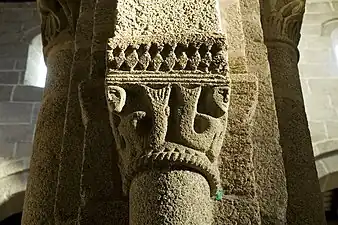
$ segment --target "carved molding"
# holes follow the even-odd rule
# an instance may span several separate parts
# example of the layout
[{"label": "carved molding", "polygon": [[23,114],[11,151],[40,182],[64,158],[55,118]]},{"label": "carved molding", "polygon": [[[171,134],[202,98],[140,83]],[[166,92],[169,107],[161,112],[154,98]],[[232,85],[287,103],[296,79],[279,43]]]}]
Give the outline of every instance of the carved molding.
[{"label": "carved molding", "polygon": [[[138,43],[132,42],[122,42],[118,39],[118,44],[110,43],[111,48],[108,53],[108,73],[106,79],[107,85],[106,89],[108,106],[111,113],[111,125],[120,157],[120,168],[123,181],[124,193],[128,194],[131,181],[136,174],[153,167],[163,168],[185,168],[201,173],[208,180],[213,196],[220,188],[220,177],[218,167],[218,157],[223,144],[227,124],[230,88],[229,77],[227,71],[227,58],[225,41],[224,37],[218,35],[204,36],[195,35],[178,40],[166,38],[150,42],[142,42],[148,38],[140,38]],[[149,49],[140,53],[136,50],[141,49]],[[184,67],[181,60],[179,60],[184,55]],[[147,62],[143,61],[143,57],[148,58]],[[174,51],[179,47],[181,51]],[[205,45],[205,50],[200,49]],[[182,50],[179,46],[185,46]],[[209,61],[204,60],[207,56]]]},{"label": "carved molding", "polygon": [[164,37],[154,37],[144,36],[137,39],[139,40],[130,40],[114,38],[109,39],[108,62],[109,63],[108,68],[111,70],[126,71],[141,71],[166,72],[177,71],[181,72],[190,71],[195,71],[217,73],[224,73],[227,69],[227,60],[225,52],[225,39],[216,37],[218,36],[211,33],[209,38],[204,35],[193,35],[182,37],[176,37],[170,36]]},{"label": "carved molding", "polygon": [[303,16],[305,11],[305,2],[301,0],[293,0],[282,7],[278,10],[274,10],[267,16],[263,16],[263,24],[264,30],[265,42],[283,42],[291,45],[297,48],[300,38],[300,31],[302,23]]}]

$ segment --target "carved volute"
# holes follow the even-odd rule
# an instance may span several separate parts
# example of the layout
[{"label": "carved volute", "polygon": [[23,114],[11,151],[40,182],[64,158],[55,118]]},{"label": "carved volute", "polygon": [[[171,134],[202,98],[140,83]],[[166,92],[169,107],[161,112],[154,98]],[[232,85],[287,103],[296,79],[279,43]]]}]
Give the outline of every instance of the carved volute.
[{"label": "carved volute", "polygon": [[225,39],[222,35],[217,34],[203,35],[196,34],[180,38],[168,37],[148,41],[147,37],[141,38],[139,42],[111,39],[109,43],[107,85],[106,89],[108,105],[111,115],[111,125],[120,157],[120,168],[122,175],[124,191],[127,196],[130,187],[130,183],[136,174],[151,168],[184,168],[188,170],[197,171],[205,177],[209,183],[212,196],[221,188],[218,167],[218,158],[224,138],[227,122],[230,90]]}]

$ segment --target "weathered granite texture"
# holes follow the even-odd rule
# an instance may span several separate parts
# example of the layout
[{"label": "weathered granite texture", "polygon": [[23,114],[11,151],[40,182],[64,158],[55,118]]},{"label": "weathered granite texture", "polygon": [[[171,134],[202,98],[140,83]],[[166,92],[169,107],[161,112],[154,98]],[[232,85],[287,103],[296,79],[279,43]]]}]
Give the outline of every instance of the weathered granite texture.
[{"label": "weathered granite texture", "polygon": [[[169,171],[148,171],[140,174],[133,179],[130,191],[130,224],[141,225],[147,224],[151,225],[166,224],[188,225],[197,224],[213,224],[213,203],[209,196],[210,196],[210,191],[209,184],[203,176],[198,173],[191,172],[186,170],[173,170]],[[169,198],[171,202],[167,202]]]},{"label": "weathered granite texture", "polygon": [[252,119],[252,138],[254,150],[253,159],[255,171],[256,188],[259,205],[261,224],[285,224],[286,219],[287,197],[286,183],[282,155],[282,150],[279,143],[278,119],[276,112],[275,103],[273,93],[273,86],[271,80],[271,75],[267,57],[267,50],[264,44],[263,34],[261,22],[260,6],[258,0],[242,0],[240,3],[240,9],[243,19],[243,33],[245,37],[245,51],[247,63],[247,67],[250,74],[254,74],[258,80],[258,100],[255,114]]},{"label": "weathered granite texture", "polygon": [[128,199],[122,193],[121,177],[118,167],[118,159],[116,147],[111,129],[109,123],[109,115],[105,95],[105,82],[106,60],[105,60],[107,40],[113,35],[114,29],[114,22],[116,6],[116,1],[100,0],[94,3],[91,51],[90,59],[90,72],[88,77],[79,86],[80,103],[85,132],[83,150],[83,156],[80,187],[81,197],[81,203],[79,209],[79,224],[92,224],[98,221],[102,224],[111,224],[112,222],[117,225],[128,224]]},{"label": "weathered granite texture", "polygon": [[48,74],[36,129],[30,168],[30,177],[28,181],[24,207],[22,224],[54,224],[54,213],[55,193],[57,184],[61,146],[63,136],[69,80],[69,76],[72,64],[74,49],[74,38],[71,31],[72,29],[67,18],[67,14],[70,10],[61,10],[67,5],[62,5],[57,1],[38,1],[38,5],[42,15],[42,38],[44,47],[44,51],[47,58],[46,62],[48,69]]},{"label": "weathered granite texture", "polygon": [[[166,217],[173,215],[172,224],[211,224],[213,220],[212,207],[206,207],[202,212],[189,215],[195,206],[190,204],[184,191],[190,186],[182,186],[182,183],[191,183],[191,189],[198,189],[197,183],[202,177],[208,185],[202,188],[199,205],[211,205],[211,198],[222,192],[218,164],[227,124],[227,115],[230,91],[225,38],[220,34],[219,15],[217,8],[217,1],[184,1],[166,3],[157,1],[137,2],[136,1],[118,2],[117,7],[116,29],[113,38],[109,39],[107,71],[107,99],[110,112],[110,120],[119,155],[119,166],[122,178],[124,195],[129,196],[130,224],[157,224],[170,222]],[[169,192],[173,191],[174,195],[163,199],[162,203],[156,202],[156,193],[161,190],[157,184],[154,188],[154,196],[137,197],[146,191],[142,179],[153,180],[150,184],[158,179],[157,174],[161,177],[170,174],[166,185]],[[160,210],[157,204],[161,204],[167,209],[167,213]],[[153,213],[146,217],[142,212],[148,209]],[[155,173],[147,173],[151,168],[155,169]],[[146,200],[150,201],[144,206]]]},{"label": "weathered granite texture", "polygon": [[326,224],[323,207],[323,202],[320,190],[314,159],[310,134],[307,121],[299,76],[298,66],[299,54],[297,47],[300,37],[300,29],[304,12],[305,2],[300,0],[293,0],[289,1],[277,1],[273,3],[261,1],[262,7],[262,21],[264,32],[264,38],[267,46],[274,94],[276,105],[280,135],[280,142],[283,152],[288,194],[287,223],[296,225],[305,224]]},{"label": "weathered granite texture", "polygon": [[62,145],[60,153],[60,160],[58,174],[58,182],[56,192],[56,199],[54,208],[55,224],[67,224],[78,219],[78,210],[80,202],[80,184],[83,154],[83,146],[84,128],[82,120],[78,91],[78,86],[81,81],[89,77],[90,69],[90,61],[93,21],[94,1],[81,1],[79,8],[79,17],[77,20],[76,28],[74,36],[74,48],[73,61],[69,77],[69,86],[66,106],[66,114],[63,134]]},{"label": "weathered granite texture", "polygon": [[[287,193],[282,154],[286,152],[279,144],[278,120],[272,88],[271,80],[260,20],[259,2],[255,0],[245,1],[192,0],[184,1],[137,1],[83,0],[78,2],[60,1],[40,2],[43,19],[43,37],[50,74],[36,136],[30,182],[27,193],[23,224],[148,224],[285,224],[287,216],[290,222],[296,205],[290,205],[287,213]],[[295,179],[286,172],[289,195],[295,200],[291,187]],[[311,198],[304,199],[300,203],[310,203]],[[57,81],[63,87],[51,85]],[[285,160],[291,169],[295,166]],[[274,64],[276,58],[269,60]],[[309,177],[313,182],[316,177]],[[309,189],[308,194],[315,193]]]},{"label": "weathered granite texture", "polygon": [[[47,62],[48,70],[48,76],[40,110],[39,117],[36,127],[32,157],[30,167],[30,174],[27,186],[24,207],[23,224],[53,224],[54,204],[60,153],[64,126],[64,122],[66,110],[65,107],[67,100],[70,66],[69,61],[72,61],[73,54],[71,43],[59,43],[60,50],[56,50],[49,53]],[[67,50],[61,48],[67,46]]]},{"label": "weathered granite texture", "polygon": [[[229,116],[229,134],[225,141],[234,146],[226,158],[230,158],[227,170],[232,172],[235,182],[241,177],[250,178],[249,183],[245,179],[246,186],[239,185],[237,189],[232,188],[230,194],[235,193],[240,197],[227,199],[227,207],[219,207],[221,217],[216,224],[224,224],[224,220],[231,225],[237,221],[241,224],[257,223],[262,224],[283,224],[285,221],[287,198],[282,152],[278,140],[279,136],[277,116],[276,115],[269,67],[267,59],[267,50],[264,44],[260,18],[260,6],[258,1],[225,1],[220,1],[222,26],[227,28],[229,51],[229,62],[231,74],[232,86],[231,102]],[[233,170],[234,166],[238,166],[245,163],[250,166],[251,170]],[[247,192],[250,182],[255,191]],[[250,160],[239,160],[237,156],[245,157]],[[242,212],[251,212],[252,217]],[[247,150],[243,150],[243,146],[247,146]],[[244,127],[248,128],[242,133]]]}]

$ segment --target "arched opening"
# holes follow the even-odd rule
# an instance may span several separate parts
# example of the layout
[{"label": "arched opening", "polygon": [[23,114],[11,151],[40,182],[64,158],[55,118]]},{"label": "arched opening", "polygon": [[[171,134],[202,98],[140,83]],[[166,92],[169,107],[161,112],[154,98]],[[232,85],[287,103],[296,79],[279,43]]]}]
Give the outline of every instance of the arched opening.
[{"label": "arched opening", "polygon": [[337,224],[338,218],[338,139],[330,140],[317,143],[314,146],[315,152],[316,164],[319,180],[321,190],[323,194],[323,198],[325,210],[326,217],[329,225],[330,223]]},{"label": "arched opening", "polygon": [[47,72],[47,68],[45,64],[42,47],[42,43],[41,34],[40,34],[35,37],[32,40],[29,46],[28,53],[24,82],[25,85],[29,85],[43,88],[45,85],[46,76]]},{"label": "arched opening", "polygon": [[23,208],[24,199],[26,188],[29,166],[25,161],[25,159],[9,159],[4,162],[0,163],[0,221],[1,221],[15,214],[22,212]]}]

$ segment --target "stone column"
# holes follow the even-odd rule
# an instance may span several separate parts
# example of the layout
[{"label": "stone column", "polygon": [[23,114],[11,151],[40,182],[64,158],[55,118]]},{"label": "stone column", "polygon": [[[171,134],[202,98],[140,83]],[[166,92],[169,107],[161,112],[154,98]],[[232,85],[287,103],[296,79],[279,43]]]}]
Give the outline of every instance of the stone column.
[{"label": "stone column", "polygon": [[272,89],[271,78],[260,20],[260,6],[257,0],[221,0],[220,4],[222,16],[222,25],[226,27],[229,44],[229,58],[230,74],[232,82],[231,102],[229,112],[228,134],[225,140],[225,147],[222,152],[222,166],[221,174],[225,189],[225,196],[219,204],[218,213],[216,224],[257,224],[268,225],[285,223],[287,196],[283,161],[281,148],[278,142],[279,134],[276,112]]},{"label": "stone column", "polygon": [[300,31],[304,9],[305,2],[300,0],[294,0],[292,1],[275,1],[275,4],[269,1],[262,1],[262,20],[265,40],[268,50],[269,61],[271,69],[272,81],[279,125],[280,135],[280,143],[282,147],[286,174],[288,195],[287,223],[291,225],[299,225],[303,224],[316,225],[322,225],[326,224],[323,210],[323,201],[320,191],[309,130],[304,106],[298,69],[297,65],[299,57],[299,53],[297,47],[300,37]]},{"label": "stone column", "polygon": [[33,148],[33,153],[30,166],[30,174],[26,192],[22,224],[54,224],[54,213],[55,194],[59,164],[59,158],[63,134],[67,98],[68,92],[69,76],[73,59],[74,43],[74,27],[73,20],[77,15],[72,13],[71,7],[76,7],[75,0],[73,5],[69,5],[55,1],[42,1],[38,1],[38,6],[41,13],[42,25],[42,36],[44,48],[44,52],[48,69],[47,79],[43,97],[42,104],[37,123]]},{"label": "stone column", "polygon": [[221,198],[221,186],[219,170],[219,155],[224,141],[227,122],[230,88],[227,61],[227,50],[225,37],[220,30],[217,0],[185,1],[137,1],[118,2],[116,23],[114,35],[108,42],[108,59],[106,75],[108,107],[111,113],[110,120],[120,160],[119,165],[121,173],[124,194],[129,197],[129,224],[133,225],[178,224],[191,224],[210,225],[214,222],[213,207],[215,198]]},{"label": "stone column", "polygon": [[78,94],[78,86],[80,82],[88,78],[90,74],[90,66],[91,48],[93,28],[94,0],[82,0],[77,10],[79,15],[76,26],[75,35],[73,61],[69,77],[69,85],[67,101],[64,107],[66,107],[66,114],[64,124],[63,136],[61,149],[58,176],[58,184],[55,192],[56,198],[54,211],[55,223],[61,225],[75,223],[78,218],[78,210],[80,202],[80,182],[83,157],[83,149],[84,127],[82,121],[82,116]]}]

